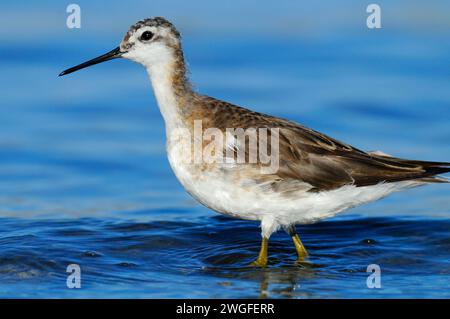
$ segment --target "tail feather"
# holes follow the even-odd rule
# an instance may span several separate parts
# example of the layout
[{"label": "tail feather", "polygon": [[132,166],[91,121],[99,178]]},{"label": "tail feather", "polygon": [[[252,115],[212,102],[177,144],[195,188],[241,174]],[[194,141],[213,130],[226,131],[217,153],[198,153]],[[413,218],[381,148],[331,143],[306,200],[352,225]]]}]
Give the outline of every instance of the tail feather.
[{"label": "tail feather", "polygon": [[417,177],[412,179],[422,182],[427,183],[449,183],[450,181],[449,179],[442,177],[437,175],[445,174],[450,172],[450,162],[437,162],[427,161],[411,160],[396,158],[386,154],[381,154],[378,152],[372,152],[371,155],[376,157],[388,163],[393,163],[406,165],[411,166],[421,167],[422,171]]},{"label": "tail feather", "polygon": [[438,176],[433,176],[435,177],[429,177],[417,179],[417,181],[425,183],[450,183],[450,180],[446,178]]},{"label": "tail feather", "polygon": [[406,160],[405,162],[421,166],[425,171],[428,174],[433,175],[437,175],[444,174],[450,172],[450,163],[444,162],[440,162],[420,161],[410,161]]},{"label": "tail feather", "polygon": [[431,177],[429,182],[436,183],[449,183],[450,181],[446,178],[440,176],[436,176],[439,175],[444,174],[450,172],[450,163],[443,163],[429,162],[425,162],[421,165],[424,167],[427,174],[430,174]]}]

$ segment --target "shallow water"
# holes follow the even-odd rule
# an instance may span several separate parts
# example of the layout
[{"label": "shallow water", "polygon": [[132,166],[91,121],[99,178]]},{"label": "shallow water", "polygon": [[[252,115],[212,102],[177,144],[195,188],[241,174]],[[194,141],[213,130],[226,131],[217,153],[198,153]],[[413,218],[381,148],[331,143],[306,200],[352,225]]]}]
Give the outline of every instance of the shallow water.
[{"label": "shallow water", "polygon": [[[76,33],[58,27],[65,18],[63,9],[59,16],[51,16],[28,33],[23,31],[24,42],[1,32],[0,51],[1,84],[0,131],[0,297],[150,297],[198,297],[215,298],[238,297],[303,298],[450,297],[450,186],[434,185],[406,191],[314,225],[299,226],[298,230],[311,256],[302,263],[295,264],[295,251],[288,236],[280,232],[271,237],[269,266],[264,270],[247,266],[258,254],[260,239],[258,224],[218,215],[198,205],[186,194],[173,175],[165,157],[163,123],[155,103],[144,69],[127,61],[114,61],[62,78],[55,77],[63,69],[114,48],[123,34],[119,27],[106,31],[88,24]],[[396,156],[441,161],[450,160],[450,71],[449,67],[450,38],[444,31],[390,32],[388,28],[374,34],[363,30],[318,35],[278,36],[262,32],[254,36],[222,33],[214,29],[207,33],[198,33],[185,21],[185,48],[194,83],[201,92],[264,112],[292,119],[366,150],[381,149]],[[68,289],[66,267],[74,263],[81,266],[81,289]],[[371,263],[381,266],[381,289],[367,289],[367,269]],[[126,27],[137,17],[129,13],[114,18]],[[43,13],[56,11],[51,1],[43,1]],[[112,21],[99,14],[90,13],[105,25]],[[10,17],[23,11],[12,6]]]},{"label": "shallow water", "polygon": [[[448,236],[450,221],[419,218],[363,218],[350,215],[344,218],[298,228],[311,256],[299,264],[295,262],[295,250],[286,236],[277,233],[271,240],[269,266],[265,269],[258,269],[247,265],[257,254],[259,233],[254,224],[218,216],[202,218],[140,222],[109,218],[105,219],[84,218],[75,220],[41,220],[35,221],[5,218],[1,220],[1,245],[0,274],[2,278],[1,292],[3,296],[28,297],[85,297],[216,298],[332,298],[341,297],[364,298],[387,297],[426,297],[449,298],[448,277],[450,273],[450,242]],[[66,267],[70,264],[80,264],[82,274],[81,289],[67,289],[66,284]],[[370,264],[379,264],[382,272],[381,283],[382,289],[367,289],[366,282],[369,273],[365,271]]]}]

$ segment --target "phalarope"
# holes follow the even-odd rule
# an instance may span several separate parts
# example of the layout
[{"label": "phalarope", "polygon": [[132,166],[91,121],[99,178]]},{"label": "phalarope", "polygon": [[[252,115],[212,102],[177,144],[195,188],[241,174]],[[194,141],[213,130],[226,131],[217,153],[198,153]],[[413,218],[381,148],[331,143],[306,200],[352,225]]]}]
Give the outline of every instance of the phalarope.
[{"label": "phalarope", "polygon": [[[262,243],[258,258],[252,264],[266,267],[269,236],[281,227],[292,237],[300,261],[308,254],[295,230],[295,225],[311,223],[333,216],[351,207],[379,199],[395,191],[430,183],[441,183],[449,181],[435,175],[450,172],[450,163],[419,161],[396,158],[380,152],[365,152],[320,133],[290,121],[251,111],[247,109],[194,92],[187,77],[187,72],[181,44],[181,35],[170,22],[162,17],[144,19],[131,26],[118,47],[103,55],[62,72],[61,76],[98,63],[121,57],[140,63],[146,68],[153,86],[155,96],[166,125],[168,159],[176,176],[188,193],[204,205],[218,212],[240,218],[261,221]],[[194,163],[181,160],[184,155],[191,152],[191,144],[182,139],[170,138],[178,128],[192,132],[196,120],[202,121],[202,130],[217,128],[223,131],[227,128],[277,128],[279,133],[278,147],[279,157],[279,169],[275,172],[264,174],[259,170],[261,162],[232,165],[221,163]],[[242,146],[235,144],[235,153]]]}]

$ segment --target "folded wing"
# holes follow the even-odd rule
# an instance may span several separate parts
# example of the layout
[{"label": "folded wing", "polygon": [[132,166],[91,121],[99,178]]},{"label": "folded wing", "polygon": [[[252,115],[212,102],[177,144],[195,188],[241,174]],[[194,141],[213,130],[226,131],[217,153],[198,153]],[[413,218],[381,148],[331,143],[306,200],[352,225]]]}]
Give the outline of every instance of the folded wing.
[{"label": "folded wing", "polygon": [[243,128],[279,128],[279,169],[276,174],[280,180],[298,180],[312,185],[311,191],[318,191],[335,189],[350,184],[358,186],[366,186],[373,185],[383,182],[388,183],[409,180],[419,180],[425,182],[446,182],[447,180],[436,176],[450,171],[450,163],[421,161],[396,158],[380,152],[365,152],[320,133],[290,121],[255,112],[220,101],[216,106],[214,111],[215,125],[221,129],[238,127]]}]

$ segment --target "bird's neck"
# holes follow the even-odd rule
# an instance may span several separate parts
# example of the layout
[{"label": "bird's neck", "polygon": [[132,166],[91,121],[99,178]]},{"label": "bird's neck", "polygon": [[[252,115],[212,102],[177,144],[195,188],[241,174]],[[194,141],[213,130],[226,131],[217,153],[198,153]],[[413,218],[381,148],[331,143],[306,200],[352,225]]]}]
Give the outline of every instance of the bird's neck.
[{"label": "bird's neck", "polygon": [[157,102],[166,125],[166,129],[171,129],[184,126],[184,121],[190,105],[189,101],[191,100],[194,94],[186,74],[187,73],[185,63],[181,51],[156,64],[147,66],[147,70],[151,81]]}]

